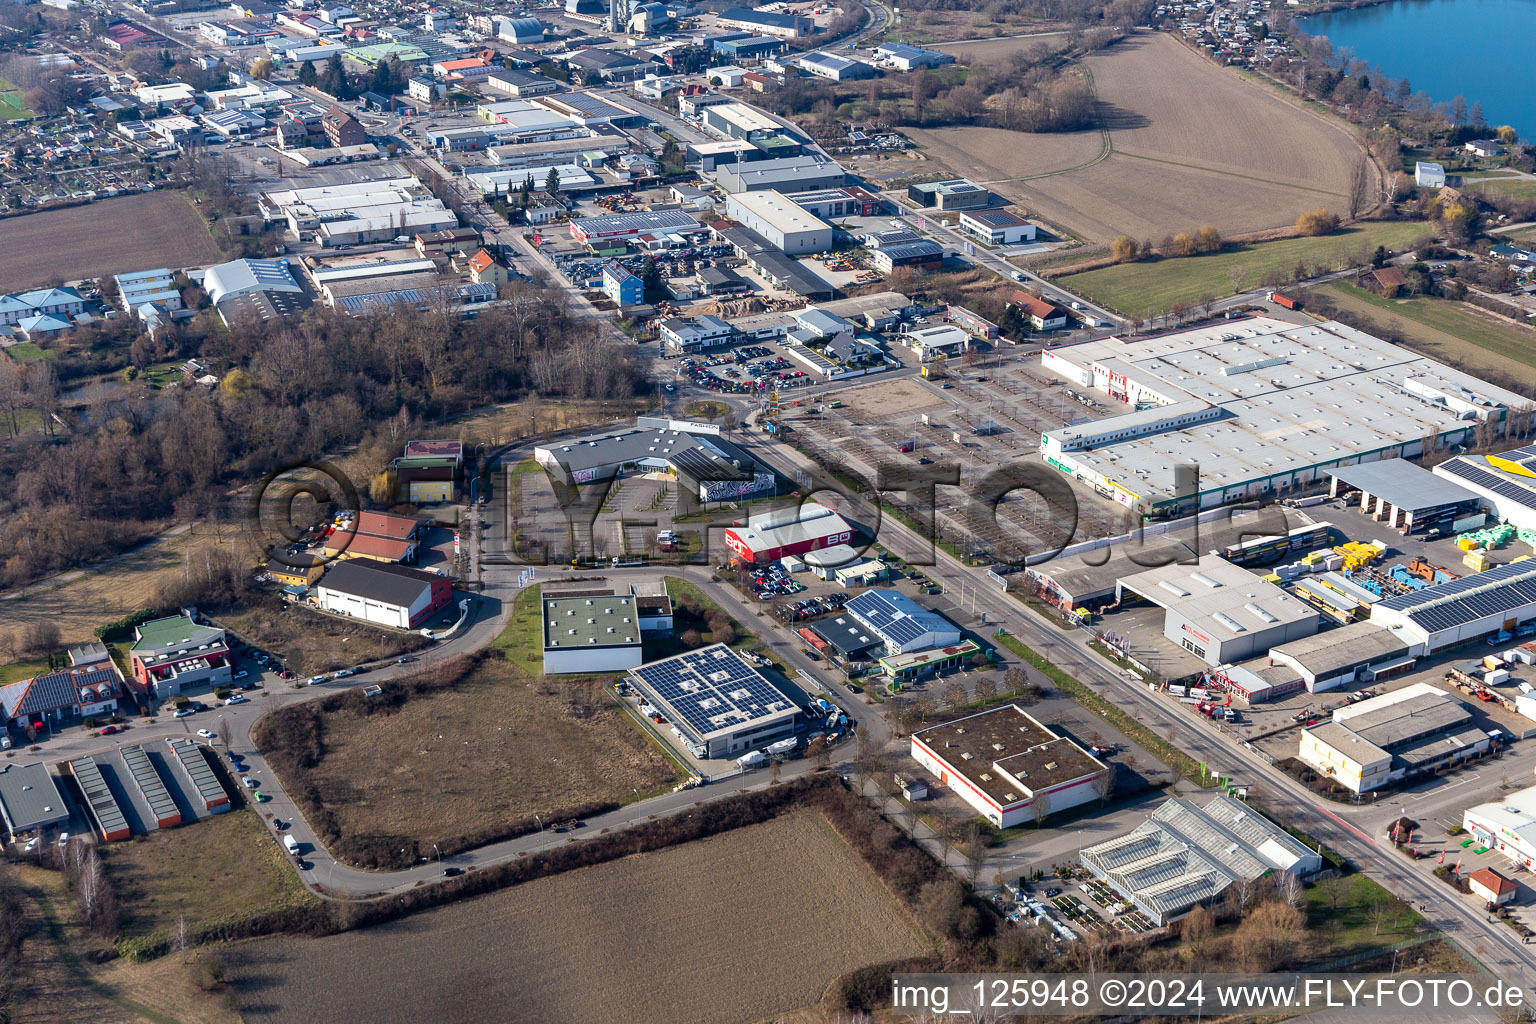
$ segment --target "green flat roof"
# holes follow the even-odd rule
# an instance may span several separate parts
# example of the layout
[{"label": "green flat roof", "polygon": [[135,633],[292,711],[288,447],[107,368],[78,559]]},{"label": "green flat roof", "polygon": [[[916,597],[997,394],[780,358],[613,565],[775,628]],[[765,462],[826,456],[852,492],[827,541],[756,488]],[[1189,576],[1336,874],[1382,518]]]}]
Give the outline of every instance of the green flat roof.
[{"label": "green flat roof", "polygon": [[635,598],[628,594],[604,596],[576,596],[570,597],[548,596],[543,599],[545,649],[570,650],[640,645],[641,637]]}]

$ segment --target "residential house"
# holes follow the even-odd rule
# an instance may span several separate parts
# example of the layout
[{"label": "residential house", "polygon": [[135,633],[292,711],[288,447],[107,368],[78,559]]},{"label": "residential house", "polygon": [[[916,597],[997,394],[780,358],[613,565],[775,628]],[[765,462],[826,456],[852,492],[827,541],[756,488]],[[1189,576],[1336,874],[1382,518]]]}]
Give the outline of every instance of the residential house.
[{"label": "residential house", "polygon": [[1009,305],[1017,308],[1028,319],[1035,330],[1040,331],[1059,329],[1067,325],[1067,315],[1065,311],[1051,303],[1022,291],[1014,291]]},{"label": "residential house", "polygon": [[489,283],[499,288],[507,283],[509,276],[507,268],[496,259],[488,250],[481,248],[468,260],[467,269],[472,282],[478,284]]},{"label": "residential house", "polygon": [[1482,899],[1491,907],[1500,906],[1512,900],[1519,888],[1517,883],[1489,868],[1484,867],[1467,875],[1468,886],[1472,894]]},{"label": "residential house", "polygon": [[617,263],[609,263],[603,269],[603,289],[605,294],[620,307],[638,305],[644,302],[643,283],[639,277]]},{"label": "residential house", "polygon": [[1388,266],[1364,272],[1360,278],[1360,287],[1386,298],[1395,298],[1407,284],[1405,276],[1399,268]]},{"label": "residential house", "polygon": [[361,124],[349,113],[333,105],[326,112],[321,121],[322,129],[333,148],[363,145],[367,140],[366,132]]},{"label": "residential house", "polygon": [[111,659],[53,671],[0,687],[0,722],[39,733],[53,731],[87,717],[110,715],[116,711],[121,693],[121,679]]},{"label": "residential house", "polygon": [[1464,144],[1464,150],[1482,158],[1491,158],[1503,155],[1506,149],[1498,140],[1479,139],[1469,141]]}]

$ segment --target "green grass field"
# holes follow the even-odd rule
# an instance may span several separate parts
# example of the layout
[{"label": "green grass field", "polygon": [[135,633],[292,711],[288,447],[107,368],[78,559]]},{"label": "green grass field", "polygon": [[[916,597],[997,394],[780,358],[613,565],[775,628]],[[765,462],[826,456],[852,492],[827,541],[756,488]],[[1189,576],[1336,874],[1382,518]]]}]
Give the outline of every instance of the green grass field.
[{"label": "green grass field", "polygon": [[0,665],[0,685],[6,685],[36,676],[48,671],[48,664],[46,658],[41,658],[16,662],[6,665]]},{"label": "green grass field", "polygon": [[22,92],[14,87],[4,79],[0,79],[0,119],[9,120],[30,117],[33,112],[26,107]]},{"label": "green grass field", "polygon": [[1462,304],[1442,299],[1424,298],[1389,300],[1373,294],[1343,280],[1327,285],[1328,297],[1344,310],[1365,315],[1379,323],[1395,327],[1418,349],[1429,355],[1475,366],[1479,349],[1508,361],[1499,367],[1514,372],[1511,363],[1528,369],[1527,378],[1536,384],[1536,333],[1485,319],[1468,311]]},{"label": "green grass field", "polygon": [[1334,954],[1386,946],[1410,937],[1414,929],[1423,919],[1412,907],[1398,899],[1363,874],[1354,874],[1323,881],[1306,889],[1304,909],[1309,931],[1324,936]]},{"label": "green grass field", "polygon": [[18,363],[27,364],[38,362],[55,357],[56,353],[44,350],[32,342],[23,342],[6,347],[4,351]]},{"label": "green grass field", "polygon": [[1484,196],[1508,199],[1536,199],[1536,179],[1524,178],[1507,178],[1491,177],[1466,182],[1465,187]]},{"label": "green grass field", "polygon": [[1322,264],[1336,268],[1347,266],[1363,251],[1368,252],[1382,245],[1396,252],[1430,231],[1424,222],[1363,222],[1328,236],[1290,239],[1244,246],[1211,255],[1119,265],[1060,278],[1057,282],[1127,315],[1145,317],[1167,311],[1176,302],[1196,303],[1206,296],[1222,297],[1258,287],[1269,274],[1278,271],[1289,273],[1300,259],[1310,268]]},{"label": "green grass field", "polygon": [[514,601],[513,614],[504,630],[490,645],[502,652],[507,661],[533,676],[543,676],[543,643],[541,585],[531,585],[520,591]]}]

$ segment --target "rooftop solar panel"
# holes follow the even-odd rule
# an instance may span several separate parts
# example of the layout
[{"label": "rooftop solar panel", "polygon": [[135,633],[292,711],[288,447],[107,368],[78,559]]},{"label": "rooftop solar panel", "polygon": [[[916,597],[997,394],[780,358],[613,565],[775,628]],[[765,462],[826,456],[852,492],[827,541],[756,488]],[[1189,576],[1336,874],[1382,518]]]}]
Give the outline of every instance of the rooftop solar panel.
[{"label": "rooftop solar panel", "polygon": [[677,717],[701,741],[718,732],[735,730],[748,723],[794,711],[794,706],[787,697],[751,666],[723,644],[717,644],[633,669],[632,674]]},{"label": "rooftop solar panel", "polygon": [[1485,488],[1495,494],[1509,498],[1524,506],[1536,509],[1536,492],[1530,488],[1493,472],[1473,462],[1459,458],[1448,461],[1441,467],[1445,472]]}]

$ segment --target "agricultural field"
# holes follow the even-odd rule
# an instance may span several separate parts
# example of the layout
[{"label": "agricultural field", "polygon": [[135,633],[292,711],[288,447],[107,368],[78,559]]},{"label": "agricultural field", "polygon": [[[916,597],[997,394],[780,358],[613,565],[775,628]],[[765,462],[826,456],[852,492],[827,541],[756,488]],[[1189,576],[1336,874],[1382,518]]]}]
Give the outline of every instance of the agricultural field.
[{"label": "agricultural field", "polygon": [[672,763],[640,733],[602,690],[603,681],[546,680],[527,675],[493,655],[455,686],[412,697],[397,708],[364,714],[344,709],[323,714],[324,755],[311,771],[312,782],[343,837],[399,836],[416,838],[423,848],[456,837],[485,833],[535,814],[550,815],[591,802],[626,803],[637,789],[643,794],[670,788],[679,777]]},{"label": "agricultural field", "polygon": [[[1067,33],[1042,30],[1016,32],[1006,35],[995,35],[1001,28],[993,25],[989,30],[973,31],[967,36],[962,29],[951,33],[949,41],[932,44],[932,48],[953,54],[963,64],[992,64],[1018,53],[1028,54],[1039,46],[1059,46],[1065,39]],[[932,11],[917,15],[920,25],[924,16],[939,19],[958,16],[972,19],[985,16],[977,13]],[[935,36],[942,34],[938,29],[926,25],[920,30],[927,29]]]},{"label": "agricultural field", "polygon": [[1387,300],[1341,280],[1328,285],[1325,294],[1335,305],[1373,325],[1398,331],[1415,350],[1473,372],[1510,378],[1528,387],[1536,387],[1536,332],[1522,329],[1465,304],[1433,298]]},{"label": "agricultural field", "polygon": [[278,845],[252,809],[239,809],[186,825],[99,847],[110,880],[125,909],[124,937],[167,939],[183,915],[191,929],[244,918],[258,912],[306,903],[317,899],[306,891]]},{"label": "agricultural field", "polygon": [[1059,278],[1057,282],[1129,316],[1146,317],[1167,311],[1175,302],[1197,303],[1206,295],[1221,297],[1260,287],[1268,276],[1279,271],[1289,275],[1299,259],[1310,269],[1320,266],[1338,269],[1367,262],[1377,245],[1392,251],[1401,251],[1429,230],[1423,222],[1365,221],[1325,236],[1294,238],[1239,246],[1211,255],[1127,263]]},{"label": "agricultural field", "polygon": [[700,841],[559,875],[376,928],[318,940],[275,938],[235,946],[228,954],[237,1007],[274,1024],[347,1024],[362,1020],[448,1020],[505,1024],[622,1019],[630,1024],[737,1024],[793,1012],[817,1002],[831,979],[860,966],[924,952],[927,944],[912,921],[819,814],[802,812]]},{"label": "agricultural field", "polygon": [[[31,214],[0,220],[0,277],[11,291],[34,287],[56,277],[67,281],[159,266],[192,266],[216,262],[222,257],[201,216],[181,192],[159,191],[140,195],[103,200],[76,207]],[[48,254],[46,261],[36,258],[41,251]]]},{"label": "agricultural field", "polygon": [[1307,208],[1344,208],[1349,178],[1359,151],[1348,129],[1200,57],[1167,34],[1142,32],[1084,61],[1100,100],[1108,147],[1097,132],[1062,136],[970,128],[913,133],[915,139],[935,146],[933,153],[1033,213],[1093,243],[1104,243],[1121,233],[1153,240],[1211,223],[1228,236],[1288,224]]},{"label": "agricultural field", "polygon": [[32,621],[47,621],[58,625],[64,646],[91,641],[97,626],[151,605],[161,586],[181,573],[188,555],[211,543],[229,543],[242,533],[237,524],[199,524],[167,533],[122,555],[99,564],[70,570],[19,592],[0,594],[0,634],[19,633]]}]

